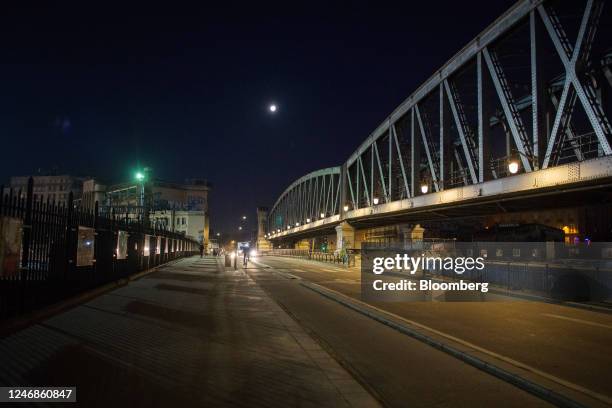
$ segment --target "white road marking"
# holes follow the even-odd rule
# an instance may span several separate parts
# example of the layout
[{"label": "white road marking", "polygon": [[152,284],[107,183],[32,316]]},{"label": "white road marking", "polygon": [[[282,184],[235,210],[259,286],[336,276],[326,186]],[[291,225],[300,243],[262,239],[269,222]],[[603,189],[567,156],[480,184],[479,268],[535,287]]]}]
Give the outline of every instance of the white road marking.
[{"label": "white road marking", "polygon": [[[484,348],[462,339],[435,329],[431,327],[403,317],[351,297],[328,287],[320,285],[323,283],[341,283],[334,279],[334,281],[328,281],[317,283],[301,280],[311,285],[321,288],[330,292],[337,296],[345,299],[349,302],[353,302],[374,310],[380,313],[404,322],[408,324],[430,332],[447,339],[463,345],[475,351],[482,353],[510,364],[514,366],[531,372],[544,378],[562,385],[566,387],[590,396],[606,403],[612,405],[612,399],[610,396],[598,393],[582,386],[563,379],[503,355]],[[612,328],[612,326],[578,319],[568,318],[558,315],[544,314],[550,317],[564,319],[607,328]],[[327,272],[337,272],[335,271],[324,270]]]},{"label": "white road marking", "polygon": [[612,329],[612,325],[608,325],[591,321],[574,318],[567,317],[553,314],[546,314],[545,312],[544,316],[575,322],[603,328]]},{"label": "white road marking", "polygon": [[[322,288],[320,290],[331,292],[333,296],[344,299],[347,302],[359,305],[363,308],[368,308],[381,314],[403,322],[407,324],[424,330],[460,344],[473,350],[487,355],[533,373],[554,382],[604,402],[612,406],[612,397],[594,391],[582,386],[563,379],[508,357],[476,345],[475,344],[438,330],[431,327],[403,317],[337,291],[328,287],[309,281],[303,281],[302,285],[307,287],[311,285],[315,287]],[[315,289],[316,292],[320,291]]]},{"label": "white road marking", "polygon": [[273,267],[263,263],[259,261],[251,260],[250,262],[256,265],[259,265],[266,268],[273,268]]},{"label": "white road marking", "polygon": [[359,281],[348,279],[337,278],[327,282],[334,283],[353,284],[361,284],[361,282]]}]

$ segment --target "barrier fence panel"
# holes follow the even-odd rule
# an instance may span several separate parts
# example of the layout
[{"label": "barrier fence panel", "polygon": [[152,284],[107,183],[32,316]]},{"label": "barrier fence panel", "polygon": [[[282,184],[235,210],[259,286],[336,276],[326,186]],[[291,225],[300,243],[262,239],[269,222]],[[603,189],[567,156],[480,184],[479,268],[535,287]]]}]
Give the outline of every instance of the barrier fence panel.
[{"label": "barrier fence panel", "polygon": [[280,256],[293,257],[319,261],[338,264],[344,266],[350,267],[355,266],[355,261],[357,253],[357,250],[350,249],[343,252],[326,252],[312,251],[304,249],[272,249],[260,254],[263,255]]}]

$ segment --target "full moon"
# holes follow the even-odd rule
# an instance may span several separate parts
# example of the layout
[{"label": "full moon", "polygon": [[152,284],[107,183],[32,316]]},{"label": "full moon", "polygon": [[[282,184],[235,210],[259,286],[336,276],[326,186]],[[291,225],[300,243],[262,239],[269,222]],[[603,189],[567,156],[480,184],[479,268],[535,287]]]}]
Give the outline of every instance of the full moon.
[{"label": "full moon", "polygon": [[269,108],[270,112],[276,112],[277,110],[277,106],[274,104],[270,105]]}]

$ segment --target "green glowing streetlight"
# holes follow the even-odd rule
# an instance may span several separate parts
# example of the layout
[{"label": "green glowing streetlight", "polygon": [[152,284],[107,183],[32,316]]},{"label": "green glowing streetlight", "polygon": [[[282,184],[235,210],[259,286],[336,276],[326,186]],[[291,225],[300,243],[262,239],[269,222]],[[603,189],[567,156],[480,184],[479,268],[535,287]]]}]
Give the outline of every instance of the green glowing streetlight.
[{"label": "green glowing streetlight", "polygon": [[148,217],[148,212],[145,216],[145,185],[146,173],[147,169],[145,167],[144,171],[139,170],[135,173],[134,177],[137,183],[136,187],[139,191],[138,190],[139,200],[139,205],[142,211],[141,217]]}]

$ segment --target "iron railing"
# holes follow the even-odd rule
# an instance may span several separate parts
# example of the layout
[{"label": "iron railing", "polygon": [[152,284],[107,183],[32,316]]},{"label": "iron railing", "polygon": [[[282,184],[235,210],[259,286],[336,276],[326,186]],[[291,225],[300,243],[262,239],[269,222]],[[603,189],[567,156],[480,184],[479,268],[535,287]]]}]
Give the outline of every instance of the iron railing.
[{"label": "iron railing", "polygon": [[262,255],[294,257],[337,264],[349,267],[355,266],[355,257],[357,254],[357,250],[347,250],[346,253],[336,252],[326,252],[312,251],[305,249],[272,249],[262,254]]},{"label": "iron railing", "polygon": [[18,315],[53,303],[90,289],[137,273],[182,257],[193,255],[199,251],[199,243],[178,233],[153,228],[144,222],[133,219],[120,219],[111,215],[100,215],[97,202],[92,210],[75,207],[72,192],[66,205],[34,198],[32,177],[25,192],[0,187],[0,319]]}]

